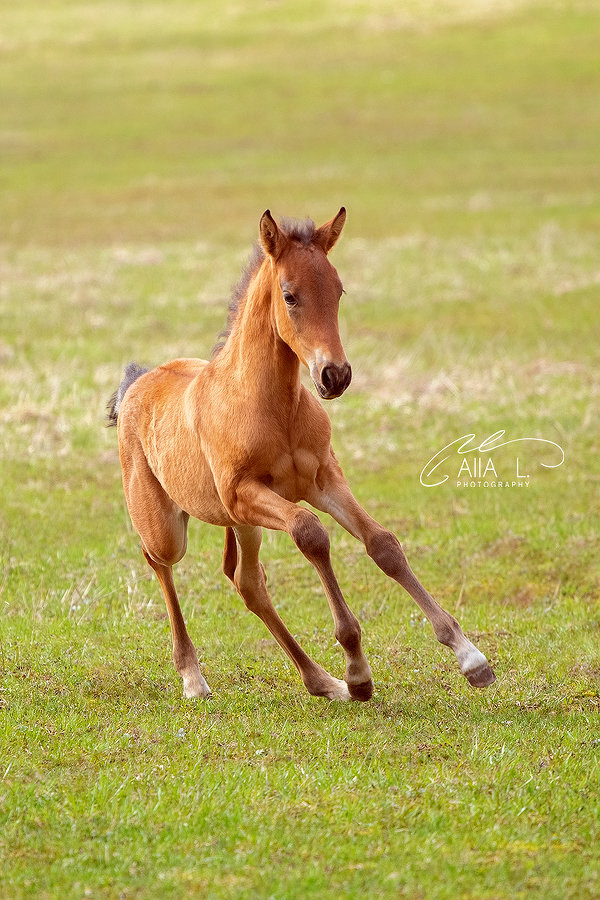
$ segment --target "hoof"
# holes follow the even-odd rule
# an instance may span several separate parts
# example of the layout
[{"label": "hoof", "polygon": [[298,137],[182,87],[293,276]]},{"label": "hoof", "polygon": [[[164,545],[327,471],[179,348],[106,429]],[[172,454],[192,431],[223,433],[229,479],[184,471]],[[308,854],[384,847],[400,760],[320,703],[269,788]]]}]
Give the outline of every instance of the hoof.
[{"label": "hoof", "polygon": [[470,672],[466,673],[466,677],[471,685],[472,686],[478,688],[485,688],[496,682],[496,677],[492,669],[487,662]]},{"label": "hoof", "polygon": [[358,684],[348,684],[348,689],[352,700],[361,701],[366,701],[370,700],[373,694],[373,684],[371,680]]},{"label": "hoof", "polygon": [[193,691],[184,689],[183,694],[184,699],[212,699],[212,693],[210,689],[206,691]]}]

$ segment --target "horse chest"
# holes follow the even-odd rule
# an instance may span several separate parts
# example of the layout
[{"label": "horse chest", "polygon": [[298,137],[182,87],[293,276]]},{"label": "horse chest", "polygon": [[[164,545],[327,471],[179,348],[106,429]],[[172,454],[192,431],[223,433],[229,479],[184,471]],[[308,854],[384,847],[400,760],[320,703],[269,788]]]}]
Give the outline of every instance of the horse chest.
[{"label": "horse chest", "polygon": [[299,448],[281,453],[272,464],[270,473],[272,480],[272,488],[280,495],[294,501],[303,497],[307,488],[314,484],[320,464],[318,456],[313,452],[304,448]]}]

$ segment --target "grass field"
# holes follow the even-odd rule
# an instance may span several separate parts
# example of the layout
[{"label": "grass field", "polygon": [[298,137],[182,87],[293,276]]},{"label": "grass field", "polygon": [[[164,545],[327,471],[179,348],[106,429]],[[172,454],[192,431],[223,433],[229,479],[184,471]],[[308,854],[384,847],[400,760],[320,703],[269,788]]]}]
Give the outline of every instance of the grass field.
[{"label": "grass field", "polygon": [[[591,898],[600,895],[599,298],[600,11],[594,2],[317,0],[264,3],[23,1],[0,8],[0,608],[0,896],[8,898],[364,898]],[[326,219],[346,204],[349,221],[333,258],[346,288],[340,325],[356,377],[343,399],[330,403],[336,451],[361,503],[400,536],[416,572],[493,662],[499,681],[484,693],[470,689],[409,598],[380,573],[351,538],[331,524],[332,555],[342,588],[363,625],[364,647],[374,669],[375,695],[369,704],[332,704],[308,697],[288,661],[219,572],[223,533],[196,523],[176,575],[185,615],[214,698],[200,703],[182,700],[162,597],[142,558],[122,500],[115,433],[103,428],[104,406],[129,359],[150,365],[177,356],[207,356],[224,322],[227,298],[254,240],[262,211]],[[561,468],[543,469],[546,453],[521,444],[519,465],[531,475],[527,488],[424,487],[418,478],[427,461],[448,442],[471,431],[483,439],[501,428],[512,438],[536,437],[557,442],[566,454]],[[310,654],[339,677],[343,662],[317,576],[284,535],[267,534],[262,551],[276,607]],[[507,472],[516,455],[506,448],[497,465]]]}]

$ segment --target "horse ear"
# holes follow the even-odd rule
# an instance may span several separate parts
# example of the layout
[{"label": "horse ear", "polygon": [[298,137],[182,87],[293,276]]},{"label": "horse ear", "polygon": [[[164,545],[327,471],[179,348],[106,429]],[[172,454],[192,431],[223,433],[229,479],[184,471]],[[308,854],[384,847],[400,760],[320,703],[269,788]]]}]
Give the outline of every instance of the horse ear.
[{"label": "horse ear", "polygon": [[260,236],[262,247],[269,256],[276,258],[279,254],[281,248],[282,236],[278,227],[269,210],[267,209],[262,216],[260,222]]},{"label": "horse ear", "polygon": [[343,229],[346,218],[346,209],[342,206],[336,216],[331,220],[323,225],[315,232],[314,241],[320,245],[326,253],[329,253],[337,241]]}]

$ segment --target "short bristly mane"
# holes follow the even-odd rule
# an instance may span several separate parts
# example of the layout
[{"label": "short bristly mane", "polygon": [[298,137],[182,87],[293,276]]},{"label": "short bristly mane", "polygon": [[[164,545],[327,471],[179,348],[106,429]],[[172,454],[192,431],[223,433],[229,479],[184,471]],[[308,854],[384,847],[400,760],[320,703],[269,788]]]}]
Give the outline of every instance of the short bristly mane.
[{"label": "short bristly mane", "polygon": [[[242,303],[246,296],[250,283],[265,259],[265,253],[258,242],[254,246],[248,261],[236,286],[234,287],[228,308],[228,314],[225,329],[219,334],[217,342],[212,352],[212,359],[216,356],[224,346],[235,325]],[[305,246],[309,246],[315,236],[316,226],[313,220],[309,218],[303,221],[285,218],[280,223],[280,229],[289,239],[297,241]]]}]

